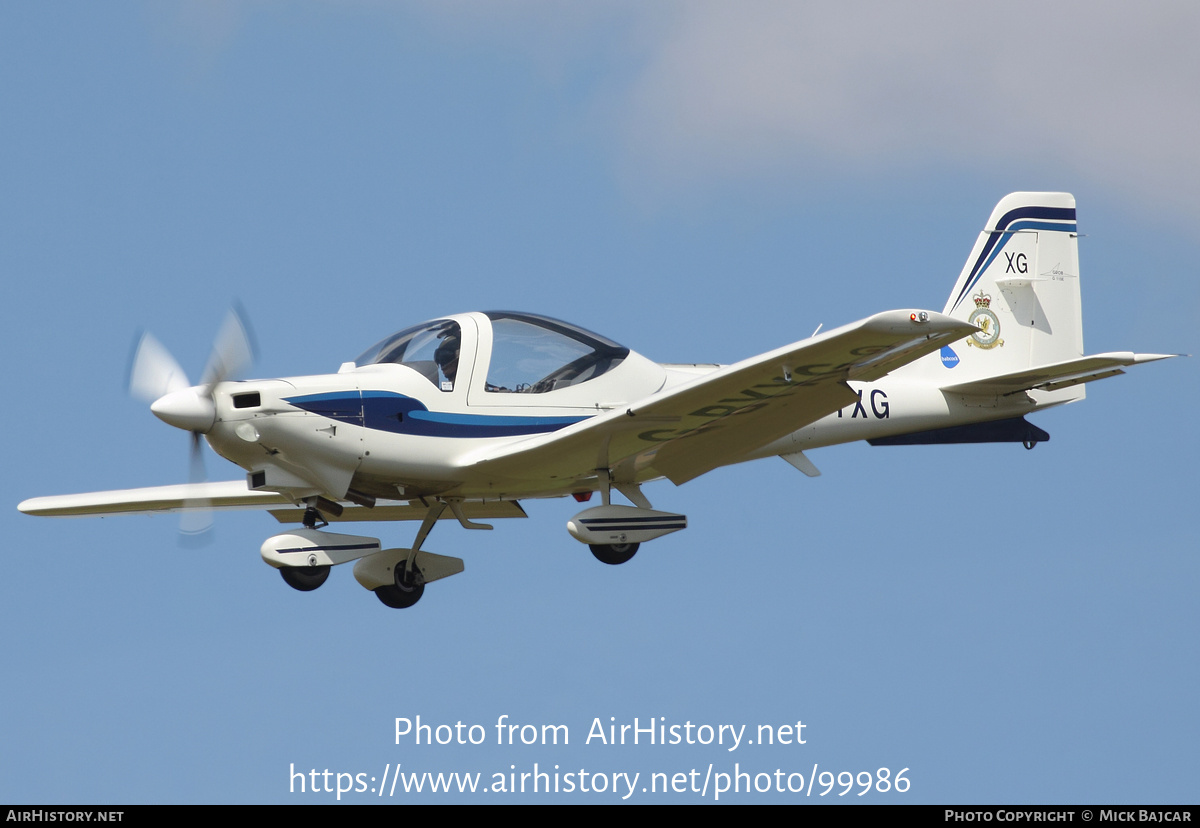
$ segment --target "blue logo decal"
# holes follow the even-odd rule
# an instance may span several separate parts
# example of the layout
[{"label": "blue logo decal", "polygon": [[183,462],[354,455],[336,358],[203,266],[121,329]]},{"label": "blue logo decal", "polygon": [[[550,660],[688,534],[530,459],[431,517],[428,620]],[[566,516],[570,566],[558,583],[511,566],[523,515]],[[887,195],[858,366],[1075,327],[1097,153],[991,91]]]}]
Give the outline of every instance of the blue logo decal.
[{"label": "blue logo decal", "polygon": [[940,351],[941,361],[945,368],[952,369],[959,363],[959,356],[948,346],[943,346]]}]

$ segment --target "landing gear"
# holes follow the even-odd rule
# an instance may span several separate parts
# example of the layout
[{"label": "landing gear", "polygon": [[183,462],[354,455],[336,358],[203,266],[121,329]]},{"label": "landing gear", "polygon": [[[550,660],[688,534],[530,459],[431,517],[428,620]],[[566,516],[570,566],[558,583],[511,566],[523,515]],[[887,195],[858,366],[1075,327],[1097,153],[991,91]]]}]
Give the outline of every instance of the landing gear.
[{"label": "landing gear", "polygon": [[308,529],[314,529],[318,528],[318,521],[323,528],[328,523],[322,519],[320,514],[312,505],[308,505],[305,510],[302,520],[303,526]]},{"label": "landing gear", "polygon": [[[634,557],[641,543],[650,541],[669,533],[687,528],[686,515],[655,511],[636,483],[611,481],[611,471],[599,467],[596,471],[604,504],[582,511],[567,522],[568,532],[577,540],[588,545],[594,557],[606,565],[622,565]],[[635,505],[629,506],[611,504],[611,488],[616,489]]]},{"label": "landing gear", "polygon": [[314,590],[324,584],[330,573],[331,567],[327,565],[320,566],[284,566],[279,568],[279,572],[286,583],[293,588],[299,591],[306,592]]},{"label": "landing gear", "polygon": [[409,572],[402,563],[398,563],[395,568],[395,584],[380,586],[373,591],[382,603],[391,608],[401,609],[410,607],[416,604],[423,594],[425,583],[423,575],[415,564]]},{"label": "landing gear", "polygon": [[594,544],[588,545],[592,553],[600,562],[610,565],[619,565],[627,562],[634,557],[640,545],[639,543],[624,543],[622,544]]}]

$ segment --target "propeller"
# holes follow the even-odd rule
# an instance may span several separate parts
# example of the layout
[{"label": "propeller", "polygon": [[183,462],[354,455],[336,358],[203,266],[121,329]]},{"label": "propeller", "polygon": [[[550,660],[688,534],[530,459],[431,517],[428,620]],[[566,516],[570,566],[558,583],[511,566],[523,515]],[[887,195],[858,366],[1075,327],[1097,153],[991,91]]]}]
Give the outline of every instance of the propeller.
[{"label": "propeller", "polygon": [[[239,308],[235,305],[229,312],[214,341],[211,353],[198,385],[193,386],[178,363],[166,348],[149,332],[141,336],[134,351],[129,372],[129,391],[132,396],[150,404],[151,411],[168,424],[190,432],[189,485],[199,487],[206,479],[202,450],[203,435],[211,429],[216,419],[215,389],[222,382],[240,375],[253,361],[255,349],[249,326]],[[185,537],[201,536],[212,526],[212,517],[208,499],[199,490],[195,497],[185,497],[179,528]]]},{"label": "propeller", "polygon": [[213,345],[213,349],[201,378],[201,384],[210,387],[220,382],[237,376],[249,368],[253,361],[255,349],[249,326],[239,308],[235,306],[230,309]]}]

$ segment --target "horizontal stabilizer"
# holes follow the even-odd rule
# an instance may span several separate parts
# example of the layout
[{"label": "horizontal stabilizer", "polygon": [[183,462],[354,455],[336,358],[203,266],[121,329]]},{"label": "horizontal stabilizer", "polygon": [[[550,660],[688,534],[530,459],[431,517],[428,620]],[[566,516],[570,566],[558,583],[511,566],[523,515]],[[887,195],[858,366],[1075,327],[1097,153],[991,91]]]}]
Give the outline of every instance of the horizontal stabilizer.
[{"label": "horizontal stabilizer", "polygon": [[1052,391],[1124,373],[1122,367],[1169,358],[1178,355],[1138,354],[1130,352],[1113,352],[1064,361],[1025,370],[942,387],[943,392],[971,395],[1008,395],[1030,390]]}]

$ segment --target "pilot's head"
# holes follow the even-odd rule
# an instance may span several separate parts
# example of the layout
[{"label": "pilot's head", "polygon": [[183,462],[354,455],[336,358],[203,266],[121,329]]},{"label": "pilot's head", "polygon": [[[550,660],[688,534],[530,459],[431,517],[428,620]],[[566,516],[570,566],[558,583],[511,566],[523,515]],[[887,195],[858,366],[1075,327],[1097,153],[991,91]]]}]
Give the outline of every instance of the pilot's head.
[{"label": "pilot's head", "polygon": [[435,351],[434,358],[446,378],[452,382],[455,380],[458,365],[460,349],[460,339],[454,334],[448,334],[441,342]]}]

